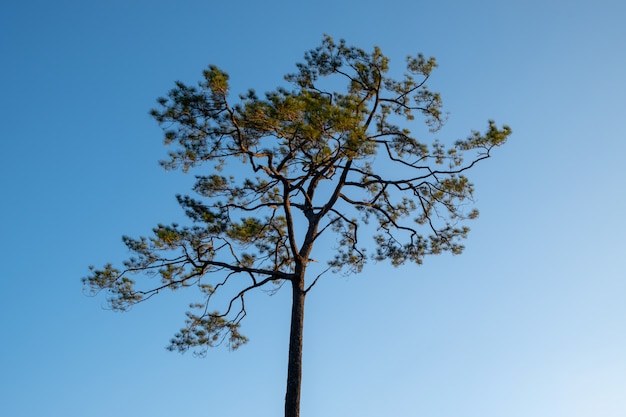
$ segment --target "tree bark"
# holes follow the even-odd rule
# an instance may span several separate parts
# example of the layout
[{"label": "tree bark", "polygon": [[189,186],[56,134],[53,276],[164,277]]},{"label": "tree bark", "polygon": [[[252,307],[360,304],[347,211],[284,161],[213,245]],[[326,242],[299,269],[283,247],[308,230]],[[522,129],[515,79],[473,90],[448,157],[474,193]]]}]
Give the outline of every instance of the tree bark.
[{"label": "tree bark", "polygon": [[300,417],[300,400],[302,373],[303,326],[305,296],[303,275],[291,281],[293,290],[291,324],[289,346],[287,385],[285,401],[285,417]]}]

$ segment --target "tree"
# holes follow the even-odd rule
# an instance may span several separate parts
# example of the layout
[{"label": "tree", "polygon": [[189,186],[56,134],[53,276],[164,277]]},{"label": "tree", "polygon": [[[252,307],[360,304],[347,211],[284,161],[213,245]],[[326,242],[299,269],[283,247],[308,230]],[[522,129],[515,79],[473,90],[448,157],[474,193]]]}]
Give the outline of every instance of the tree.
[{"label": "tree", "polygon": [[[490,156],[492,149],[503,144],[512,131],[506,126],[499,128],[491,120],[485,133],[475,133],[447,148],[436,140],[428,146],[404,127],[418,115],[423,117],[430,133],[439,130],[444,122],[440,96],[425,85],[436,65],[435,58],[408,57],[404,76],[397,80],[387,76],[389,61],[377,47],[371,53],[325,37],[320,47],[306,53],[296,72],[285,77],[291,88],[280,87],[261,98],[251,89],[235,105],[229,100],[229,76],[216,66],[209,66],[197,88],[178,81],[166,98],[158,98],[159,108],[150,112],[165,130],[165,143],[174,147],[162,167],[187,171],[205,168],[195,178],[196,197],[176,196],[190,221],[188,226],[158,224],[149,238],[122,237],[125,244],[134,255],[119,268],[107,263],[101,270],[93,267],[83,281],[90,294],[106,290],[111,308],[122,311],[167,289],[194,287],[199,290],[200,301],[190,305],[185,326],[172,339],[169,349],[183,352],[193,348],[200,353],[225,341],[232,350],[248,341],[239,328],[246,314],[245,300],[248,293],[261,288],[276,290],[284,284],[291,285],[292,301],[285,417],[299,417],[305,296],[325,272],[360,273],[367,260],[389,260],[395,267],[410,262],[420,264],[426,255],[447,252],[459,254],[469,230],[463,221],[477,217],[477,210],[467,207],[472,200],[473,187],[463,173]],[[314,245],[332,241],[336,249],[325,264],[311,265]],[[226,300],[224,309],[212,310],[218,293]],[[157,276],[161,279],[134,281],[135,276]]]}]

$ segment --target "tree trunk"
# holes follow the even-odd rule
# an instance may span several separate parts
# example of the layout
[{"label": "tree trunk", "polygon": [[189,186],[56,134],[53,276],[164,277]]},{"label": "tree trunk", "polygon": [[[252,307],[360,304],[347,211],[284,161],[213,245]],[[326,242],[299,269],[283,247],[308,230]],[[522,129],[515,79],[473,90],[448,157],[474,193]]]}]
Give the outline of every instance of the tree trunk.
[{"label": "tree trunk", "polygon": [[303,325],[304,313],[304,304],[305,298],[303,273],[299,279],[295,278],[292,282],[293,295],[292,300],[292,309],[289,348],[288,368],[287,385],[285,401],[285,417],[300,417],[300,401],[302,370]]}]

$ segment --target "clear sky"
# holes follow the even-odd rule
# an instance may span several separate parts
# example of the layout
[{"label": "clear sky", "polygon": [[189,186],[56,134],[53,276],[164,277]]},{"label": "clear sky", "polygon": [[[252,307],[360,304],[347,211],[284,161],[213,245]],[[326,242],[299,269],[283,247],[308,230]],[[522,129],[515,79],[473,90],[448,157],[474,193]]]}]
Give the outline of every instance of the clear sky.
[{"label": "clear sky", "polygon": [[490,117],[513,128],[512,140],[471,174],[481,218],[474,222],[464,255],[428,258],[423,266],[392,267],[372,264],[356,277],[325,276],[307,298],[302,417],[388,416],[469,417],[623,417],[626,413],[626,274],[624,270],[626,222],[626,126],[626,4],[621,0],[434,1],[408,0],[232,1],[22,1],[4,1],[0,6],[0,158],[0,415],[9,417],[164,416],[276,417],[282,415],[286,375],[289,308],[288,292],[252,297],[243,330],[252,340],[237,352],[214,348],[203,360],[163,349],[183,323],[188,298],[166,294],[123,314],[103,310],[103,299],[84,297],[80,280],[89,265],[122,261],[127,254],[119,237],[148,234],[153,226],[182,219],[173,195],[189,191],[191,180],[178,173],[164,173],[157,163],[165,154],[161,132],[147,112],[178,78],[193,84],[207,64],[214,63],[230,73],[234,92],[273,90],[308,50],[319,45],[324,33],[369,50],[377,44],[399,69],[406,55],[421,52],[439,59],[430,86],[441,92],[450,123],[436,135],[444,142],[464,137],[473,129],[484,129]]}]

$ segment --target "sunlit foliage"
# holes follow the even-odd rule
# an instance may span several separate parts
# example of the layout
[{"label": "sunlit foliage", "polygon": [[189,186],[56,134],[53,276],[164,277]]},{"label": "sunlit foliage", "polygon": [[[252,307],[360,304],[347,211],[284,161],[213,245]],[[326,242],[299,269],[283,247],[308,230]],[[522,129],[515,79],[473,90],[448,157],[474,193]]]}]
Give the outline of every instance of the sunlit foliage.
[{"label": "sunlit foliage", "polygon": [[[408,262],[420,264],[427,255],[445,252],[460,253],[469,230],[465,221],[477,217],[477,211],[471,207],[473,187],[464,173],[506,141],[511,129],[489,122],[485,133],[476,132],[448,147],[437,141],[418,138],[411,128],[417,116],[425,121],[424,137],[439,130],[445,121],[440,95],[428,89],[426,82],[437,65],[434,59],[420,55],[407,57],[405,74],[397,80],[388,76],[390,60],[376,47],[371,53],[325,37],[320,47],[306,53],[296,72],[284,77],[288,84],[260,97],[253,89],[233,100],[229,90],[229,76],[216,66],[207,67],[197,87],[178,82],[151,114],[165,131],[165,143],[172,148],[162,167],[196,173],[195,196],[178,195],[179,202],[190,221],[188,225],[158,225],[149,238],[123,238],[133,255],[120,269],[110,264],[92,271],[83,281],[91,293],[107,290],[111,307],[121,311],[166,289],[197,287],[199,299],[191,305],[186,325],[173,339],[170,348],[183,351],[193,347],[202,349],[226,341],[233,350],[248,340],[240,332],[240,322],[246,316],[245,295],[260,287],[277,288],[288,281],[302,299],[321,275],[305,276],[314,245],[323,239],[335,243],[322,271],[350,273],[360,272],[368,260],[388,261],[397,267]],[[229,300],[224,310],[213,310],[211,301],[219,292]],[[159,280],[147,279],[135,282],[135,275],[157,276]]]}]

